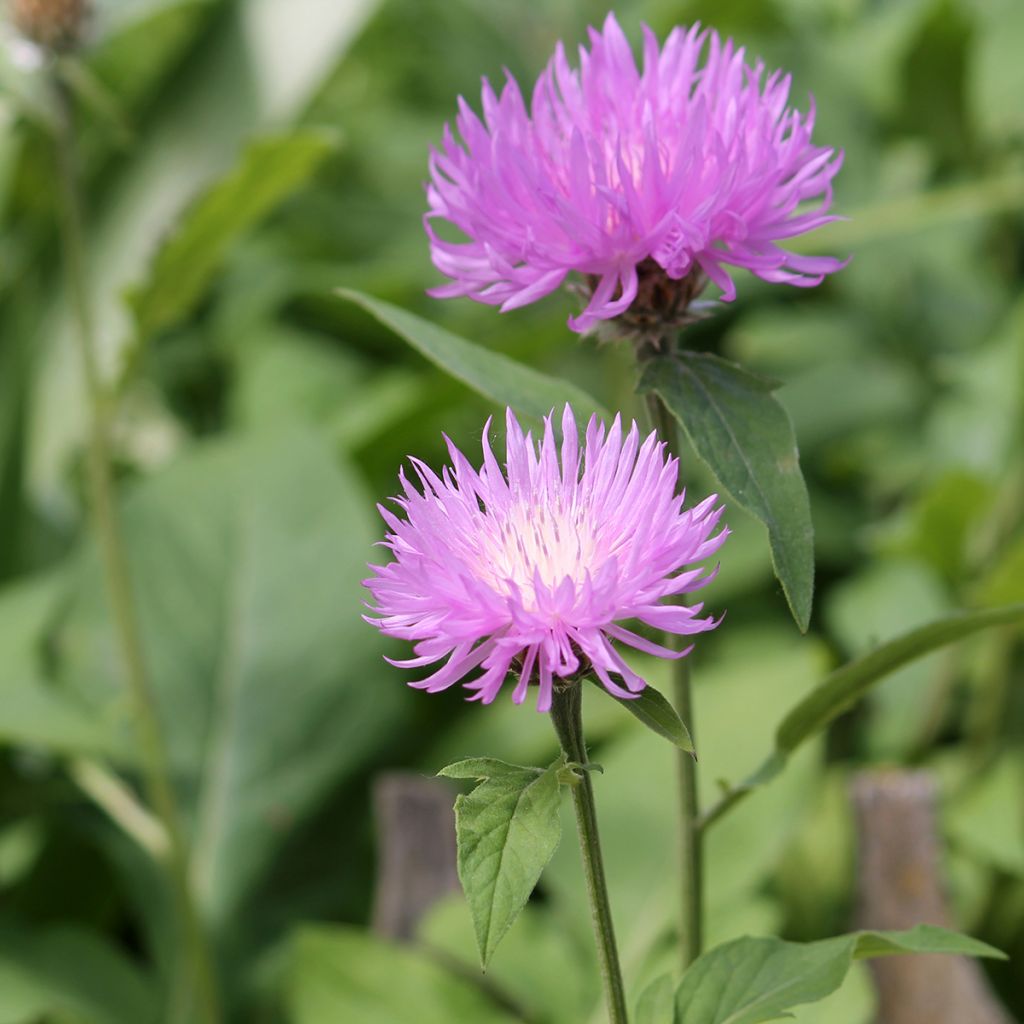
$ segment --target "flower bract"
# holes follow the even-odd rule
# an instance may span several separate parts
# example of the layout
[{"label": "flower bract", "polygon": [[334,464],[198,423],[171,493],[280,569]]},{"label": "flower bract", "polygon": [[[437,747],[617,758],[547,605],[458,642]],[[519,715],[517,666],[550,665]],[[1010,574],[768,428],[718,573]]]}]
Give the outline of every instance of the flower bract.
[{"label": "flower bract", "polygon": [[789,105],[790,77],[747,59],[744,49],[700,26],[673,29],[661,47],[652,31],[645,26],[640,69],[619,25],[610,13],[601,32],[590,29],[590,48],[581,47],[574,68],[561,44],[537,81],[528,105],[511,74],[498,94],[484,79],[481,117],[460,97],[455,133],[446,126],[441,146],[431,154],[426,221],[433,263],[451,281],[431,291],[437,297],[467,296],[508,310],[531,303],[558,288],[570,272],[579,272],[592,285],[586,310],[569,325],[581,333],[628,310],[638,294],[639,268],[657,267],[671,281],[693,274],[718,284],[726,301],[736,297],[730,268],[745,268],[766,281],[812,287],[845,263],[832,257],[794,254],[778,243],[831,221],[832,181],[843,159],[839,152],[813,144],[814,107],[804,114]]},{"label": "flower bract", "polygon": [[718,620],[700,614],[703,606],[678,603],[679,596],[700,588],[713,576],[698,564],[719,549],[729,530],[716,528],[723,510],[714,495],[687,509],[677,488],[678,462],[653,432],[643,439],[635,423],[626,432],[617,416],[609,429],[591,417],[581,445],[573,410],[565,406],[559,447],[550,416],[538,445],[508,411],[504,469],[492,451],[485,426],[479,470],[448,440],[451,465],[438,474],[414,458],[415,484],[403,474],[397,514],[381,506],[392,559],[365,581],[375,601],[369,621],[388,635],[414,642],[414,658],[392,663],[409,669],[443,663],[411,685],[434,693],[462,681],[484,704],[493,701],[510,675],[516,679],[512,700],[521,703],[536,683],[538,710],[549,710],[553,686],[591,671],[614,696],[636,696],[646,684],[621,655],[622,646],[673,659],[685,655],[642,636],[638,623],[682,637],[713,629]]}]

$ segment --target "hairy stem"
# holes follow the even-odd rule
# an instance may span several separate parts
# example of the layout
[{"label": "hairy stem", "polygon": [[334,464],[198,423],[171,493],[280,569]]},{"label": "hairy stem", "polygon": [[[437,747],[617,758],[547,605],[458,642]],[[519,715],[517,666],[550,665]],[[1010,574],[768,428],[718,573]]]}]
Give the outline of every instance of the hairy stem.
[{"label": "hairy stem", "polygon": [[[599,956],[609,1024],[627,1024],[626,1002],[611,913],[600,845],[593,789],[589,769],[580,769],[580,783],[571,787],[579,840],[590,904],[593,928]],[[588,763],[582,720],[582,682],[577,682],[554,691],[551,717],[563,751],[568,761],[582,766]]]},{"label": "hairy stem", "polygon": [[57,111],[56,135],[61,209],[61,240],[76,328],[75,333],[90,406],[90,424],[87,466],[91,511],[98,539],[116,637],[133,706],[143,770],[149,798],[166,835],[166,865],[178,913],[184,964],[188,964],[189,988],[195,987],[195,1004],[188,1019],[217,1024],[221,1019],[211,952],[191,893],[188,877],[188,858],[166,749],[146,666],[128,565],[115,500],[110,443],[111,422],[110,403],[98,366],[86,272],[84,235],[75,153],[75,131],[71,98],[58,69],[53,79]]},{"label": "hairy stem", "polygon": [[[699,804],[697,790],[697,761],[689,754],[680,750],[677,755],[679,814],[679,857],[681,892],[680,915],[680,952],[684,970],[701,954],[703,940],[703,851],[702,832],[699,826]],[[688,658],[680,658],[673,664],[673,701],[696,746],[697,740],[694,719]],[[679,454],[678,431],[672,414],[654,393],[648,395],[648,407],[653,426],[673,454]],[[674,648],[678,643],[678,638],[671,634],[665,634],[666,645]]]}]

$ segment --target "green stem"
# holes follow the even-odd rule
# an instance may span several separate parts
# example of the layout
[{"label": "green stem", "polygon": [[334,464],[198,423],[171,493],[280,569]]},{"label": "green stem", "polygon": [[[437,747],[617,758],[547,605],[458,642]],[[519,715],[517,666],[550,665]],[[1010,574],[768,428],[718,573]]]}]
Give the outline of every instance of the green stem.
[{"label": "green stem", "polygon": [[[627,1024],[626,1002],[613,925],[600,845],[595,803],[590,771],[582,768],[580,782],[571,787],[580,845],[590,904],[593,928],[599,956],[609,1024]],[[554,691],[551,717],[563,751],[568,761],[582,766],[588,763],[582,720],[582,683],[576,682]]]},{"label": "green stem", "polygon": [[56,135],[61,208],[61,239],[76,326],[75,334],[90,405],[90,426],[87,459],[88,483],[92,514],[99,541],[111,609],[139,736],[139,747],[149,798],[167,835],[166,863],[181,928],[184,959],[195,987],[198,1008],[191,1011],[205,1024],[217,1024],[221,1019],[211,952],[192,896],[188,875],[188,858],[168,759],[155,700],[147,674],[130,576],[115,503],[110,440],[111,427],[110,404],[98,367],[86,273],[84,235],[75,156],[75,133],[71,98],[58,70],[54,77],[57,116]]},{"label": "green stem", "polygon": [[[677,751],[677,762],[679,802],[679,839],[681,886],[680,920],[681,926],[680,953],[684,970],[701,954],[703,939],[703,852],[702,835],[697,825],[699,810],[697,790],[697,763],[694,757],[682,751]],[[683,658],[675,662],[673,695],[676,709],[688,728],[695,745],[696,741],[688,659]]]},{"label": "green stem", "polygon": [[[697,790],[697,761],[689,754],[680,750],[677,754],[679,813],[680,918],[680,952],[684,970],[701,954],[703,940],[703,851],[702,832],[698,825],[699,805]],[[689,664],[686,657],[674,662],[673,695],[676,710],[689,730],[695,746],[697,742],[693,710]],[[673,454],[679,454],[678,432],[673,416],[656,395],[648,394],[648,408],[653,426]],[[676,646],[680,639],[668,633],[665,638],[667,646]]]}]

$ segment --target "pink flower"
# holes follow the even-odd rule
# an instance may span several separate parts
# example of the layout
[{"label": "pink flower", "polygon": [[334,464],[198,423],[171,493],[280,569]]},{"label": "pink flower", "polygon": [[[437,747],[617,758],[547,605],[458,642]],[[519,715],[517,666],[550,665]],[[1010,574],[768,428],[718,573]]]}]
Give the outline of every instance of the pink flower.
[{"label": "pink flower", "polygon": [[505,471],[500,468],[483,430],[483,466],[478,472],[448,439],[452,467],[437,475],[417,459],[412,460],[422,491],[400,474],[405,496],[395,499],[403,515],[379,508],[390,531],[384,543],[394,557],[365,582],[375,599],[377,616],[366,619],[386,634],[415,642],[413,660],[391,662],[401,668],[416,668],[447,659],[431,675],[410,685],[432,692],[446,689],[480,667],[482,673],[464,685],[483,703],[493,702],[509,673],[519,676],[512,700],[521,704],[532,681],[539,682],[538,710],[550,709],[553,680],[592,671],[612,694],[623,698],[640,693],[646,682],[627,665],[614,643],[673,659],[685,655],[648,641],[622,623],[632,619],[674,634],[689,635],[715,628],[715,619],[698,617],[702,606],[662,603],[662,599],[696,590],[714,575],[690,566],[716,552],[729,532],[724,528],[712,536],[722,512],[713,495],[688,510],[676,490],[679,464],[653,432],[642,442],[635,422],[624,438],[619,416],[608,430],[593,417],[589,422],[582,452],[573,411],[567,405],[563,413],[560,461],[550,417],[539,448],[508,410]]},{"label": "pink flower", "polygon": [[[510,310],[537,300],[558,288],[571,270],[592,278],[593,291],[584,313],[568,323],[580,333],[625,312],[637,297],[639,265],[650,260],[672,281],[695,272],[715,282],[730,302],[736,295],[727,267],[743,267],[767,281],[810,287],[846,264],[831,257],[796,255],[776,243],[828,223],[833,180],[842,162],[841,153],[811,144],[815,108],[803,115],[787,105],[791,77],[745,61],[745,51],[700,25],[672,30],[661,50],[652,31],[644,26],[643,69],[639,72],[627,40],[611,13],[600,32],[590,29],[590,50],[579,48],[579,70],[571,68],[561,43],[535,85],[529,110],[511,74],[498,97],[485,78],[482,92],[483,122],[460,96],[456,122],[461,142],[446,125],[441,150],[431,152],[426,223],[434,266],[452,281],[431,291],[437,297],[466,296]],[[450,221],[469,241],[445,241],[433,222]]]}]

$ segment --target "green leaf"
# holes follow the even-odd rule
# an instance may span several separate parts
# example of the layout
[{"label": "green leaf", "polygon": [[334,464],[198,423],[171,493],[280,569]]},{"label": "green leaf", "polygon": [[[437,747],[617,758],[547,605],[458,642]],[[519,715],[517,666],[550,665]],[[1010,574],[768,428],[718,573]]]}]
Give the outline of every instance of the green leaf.
[{"label": "green leaf", "polygon": [[475,1024],[513,1024],[516,1019],[497,1007],[477,986],[440,966],[424,954],[379,940],[353,927],[321,927],[303,927],[291,941],[284,984],[290,1024],[323,1024],[336,1021],[369,1022],[376,1024],[450,1024],[454,1021],[471,1021]]},{"label": "green leaf", "polygon": [[967,71],[967,91],[977,129],[985,138],[997,141],[1015,139],[1019,141],[1024,134],[1024,115],[1017,104],[1005,103],[1006,96],[1021,95],[1024,90],[1024,67],[1019,56],[1019,41],[1024,35],[1024,8],[1013,0],[988,0],[971,7],[977,21],[976,36],[972,40],[973,53]]},{"label": "green leaf", "polygon": [[671,1021],[674,1011],[674,987],[670,975],[662,975],[646,986],[639,997],[634,1018],[634,1024],[666,1024]]},{"label": "green leaf", "polygon": [[[189,55],[187,74],[175,74],[170,102],[152,104],[145,114],[145,129],[129,159],[113,162],[103,176],[102,200],[89,224],[88,286],[96,336],[103,342],[102,366],[120,369],[125,351],[137,334],[130,309],[123,299],[164,239],[195,199],[236,165],[243,145],[254,136],[285,130],[302,114],[376,7],[376,0],[357,0],[324,6],[317,0],[296,0],[287,4],[211,4],[211,23],[201,34],[202,45]],[[87,402],[78,363],[72,304],[60,288],[54,288],[51,308],[45,311],[33,341],[37,369],[30,404],[33,414],[30,458],[34,493],[65,498],[66,459],[80,446],[87,421]]]},{"label": "green leaf", "polygon": [[707,464],[729,496],[767,526],[774,568],[798,626],[803,632],[808,628],[813,598],[814,570],[813,530],[806,487],[800,470],[794,432],[786,411],[771,393],[776,385],[753,375],[734,364],[707,353],[687,351],[651,359],[644,365],[639,390],[656,393],[682,426],[697,455]]},{"label": "green leaf", "polygon": [[[528,902],[489,965],[486,978],[493,990],[502,992],[515,1005],[523,1020],[544,1024],[586,1021],[600,990],[599,972],[591,968],[589,958],[590,931],[560,927],[550,904]],[[467,903],[459,894],[436,903],[417,928],[417,940],[471,976],[479,975],[474,928]]]},{"label": "green leaf", "polygon": [[784,717],[776,733],[775,750],[754,773],[738,785],[729,788],[721,800],[701,815],[701,827],[707,827],[755,789],[776,777],[784,768],[789,756],[805,741],[819,732],[864,696],[871,688],[897,669],[942,647],[989,628],[1024,624],[1024,603],[999,608],[953,615],[914,630],[835,670]]},{"label": "green leaf", "polygon": [[481,781],[508,778],[518,780],[525,778],[538,778],[545,773],[545,769],[515,765],[497,759],[485,757],[476,757],[462,760],[448,765],[437,772],[437,776],[455,779],[471,779]]},{"label": "green leaf", "polygon": [[[379,634],[361,621],[363,576],[377,530],[360,479],[332,455],[316,435],[297,429],[202,446],[135,490],[124,504],[122,517],[147,663],[189,829],[192,877],[203,913],[215,930],[225,927],[318,804],[399,724],[403,688],[387,683]],[[86,559],[72,607],[55,641],[65,677],[98,720],[121,720],[127,713],[118,648],[106,608],[103,576],[93,549]]]},{"label": "green leaf", "polygon": [[49,677],[45,664],[44,651],[49,630],[58,616],[60,603],[66,599],[67,581],[63,573],[48,574],[24,578],[0,591],[0,702],[4,708],[0,720],[0,743],[36,748],[59,754],[99,754],[123,759],[129,756],[130,744],[103,717],[92,714],[68,687]]},{"label": "green leaf", "polygon": [[518,766],[483,757],[455,763],[437,774],[448,777],[483,779],[470,793],[457,796],[455,807],[459,875],[473,918],[482,965],[486,968],[493,952],[522,909],[558,845],[561,833],[558,771],[564,760],[560,758],[545,770]]},{"label": "green leaf", "polygon": [[129,292],[129,301],[134,313],[138,339],[143,340],[185,317],[202,295],[230,249],[241,235],[308,179],[336,147],[336,137],[321,131],[307,129],[259,140],[249,144],[236,166],[207,190],[186,211],[173,234],[160,247],[144,281]]},{"label": "green leaf", "polygon": [[810,736],[821,730],[837,717],[856,703],[877,682],[905,664],[930,652],[987,628],[1024,623],[1024,603],[1006,607],[949,616],[914,630],[837,669],[819,686],[786,715],[778,729],[776,742],[778,751],[788,754]]},{"label": "green leaf", "polygon": [[672,743],[681,750],[694,754],[694,746],[687,727],[666,697],[649,684],[635,698],[621,698],[609,693],[605,688],[598,683],[598,688],[621,705],[649,729]]},{"label": "green leaf", "polygon": [[353,290],[338,289],[340,296],[358,305],[392,330],[443,371],[486,398],[500,405],[508,406],[529,417],[540,418],[568,402],[584,420],[593,413],[607,419],[608,414],[594,398],[574,384],[542,373],[501,354],[485,349],[396,306]]},{"label": "green leaf", "polygon": [[922,926],[903,932],[863,932],[807,944],[793,943],[774,938],[742,938],[715,948],[698,959],[686,972],[676,992],[675,1024],[759,1024],[785,1017],[796,1006],[819,1001],[839,988],[854,960],[906,953],[942,953],[1002,958],[1002,953],[983,943],[940,928]]},{"label": "green leaf", "polygon": [[157,994],[151,981],[123,954],[95,935],[82,929],[63,927],[32,931],[0,927],[0,1019],[6,1024],[28,1024],[43,1019],[73,1019],[84,1024],[155,1024],[159,1017]]}]

